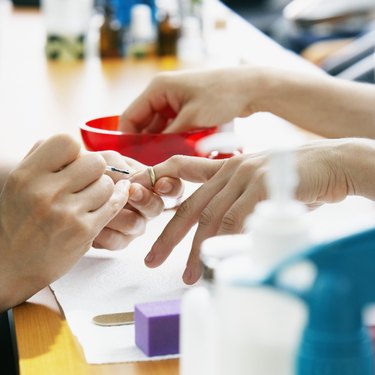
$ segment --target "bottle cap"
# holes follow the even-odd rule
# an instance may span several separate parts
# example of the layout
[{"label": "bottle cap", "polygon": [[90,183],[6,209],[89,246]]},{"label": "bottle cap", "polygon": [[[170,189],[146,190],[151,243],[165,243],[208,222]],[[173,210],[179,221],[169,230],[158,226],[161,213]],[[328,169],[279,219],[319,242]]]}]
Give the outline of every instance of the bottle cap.
[{"label": "bottle cap", "polygon": [[215,236],[207,239],[202,243],[200,256],[203,264],[204,270],[203,279],[210,281],[214,278],[215,270],[221,261],[230,257],[240,254],[245,253],[248,248],[248,235],[221,235],[219,236]]},{"label": "bottle cap", "polygon": [[152,18],[151,9],[148,5],[144,4],[136,4],[131,9],[131,25],[130,27],[133,38],[146,39],[152,39],[154,31],[153,30]]}]

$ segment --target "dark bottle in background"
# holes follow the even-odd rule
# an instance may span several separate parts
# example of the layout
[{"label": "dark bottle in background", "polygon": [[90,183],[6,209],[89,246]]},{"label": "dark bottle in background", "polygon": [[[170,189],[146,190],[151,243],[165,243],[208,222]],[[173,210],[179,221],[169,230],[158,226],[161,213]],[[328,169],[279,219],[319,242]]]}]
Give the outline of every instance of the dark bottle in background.
[{"label": "dark bottle in background", "polygon": [[157,38],[157,54],[160,56],[177,56],[177,45],[180,34],[180,27],[179,22],[171,16],[169,12],[165,10],[159,10],[158,13]]},{"label": "dark bottle in background", "polygon": [[120,23],[116,18],[114,14],[113,4],[111,0],[105,0],[102,6],[103,22],[99,30],[99,54],[101,58],[115,58],[124,56],[123,49],[123,30]]}]

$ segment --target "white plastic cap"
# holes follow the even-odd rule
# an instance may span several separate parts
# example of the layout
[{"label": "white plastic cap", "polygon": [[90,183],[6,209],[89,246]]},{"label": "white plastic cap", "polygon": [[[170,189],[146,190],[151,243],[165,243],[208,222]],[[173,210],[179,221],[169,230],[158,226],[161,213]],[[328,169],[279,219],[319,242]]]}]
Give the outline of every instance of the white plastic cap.
[{"label": "white plastic cap", "polygon": [[295,166],[295,159],[294,152],[289,149],[278,149],[271,153],[269,160],[269,172],[267,176],[267,187],[269,199],[257,204],[253,213],[249,218],[246,224],[246,230],[251,236],[252,244],[251,257],[261,266],[267,268],[274,266],[283,259],[297,251],[306,249],[310,242],[310,236],[309,225],[306,215],[306,209],[305,205],[294,198],[296,185],[297,186],[298,178]]},{"label": "white plastic cap", "polygon": [[245,252],[249,249],[249,240],[247,235],[237,234],[239,235],[223,235],[211,237],[203,241],[201,248],[201,258],[204,263],[214,263],[219,262],[224,259],[237,254]]},{"label": "white plastic cap", "polygon": [[144,4],[136,4],[131,9],[131,31],[133,38],[148,39],[152,38],[153,34],[153,27],[152,20],[151,9],[148,5]]},{"label": "white plastic cap", "polygon": [[66,0],[62,1],[50,0],[42,0],[41,5],[45,21],[46,27],[48,33],[55,33],[61,35],[71,35],[73,36],[88,32],[89,24],[91,18],[94,4],[94,0]]},{"label": "white plastic cap", "polygon": [[267,174],[267,191],[269,199],[275,203],[284,204],[293,199],[294,199],[295,192],[298,182],[298,176],[296,170],[296,166],[295,155],[293,151],[287,148],[279,148],[270,153],[268,164],[269,166],[269,170]]}]

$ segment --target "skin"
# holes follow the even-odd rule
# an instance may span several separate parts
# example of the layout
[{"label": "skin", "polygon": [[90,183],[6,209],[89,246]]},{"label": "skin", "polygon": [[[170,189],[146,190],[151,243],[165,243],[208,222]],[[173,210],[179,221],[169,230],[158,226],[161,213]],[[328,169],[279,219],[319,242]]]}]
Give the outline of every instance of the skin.
[{"label": "skin", "polygon": [[[166,176],[158,180],[153,189],[147,189],[143,185],[136,183],[131,184],[129,191],[129,198],[128,202],[123,208],[106,226],[99,234],[93,243],[93,247],[114,250],[124,249],[134,239],[144,233],[148,221],[157,216],[164,210],[164,204],[160,196],[177,198],[181,197],[183,190],[183,185],[181,180]],[[107,165],[113,165],[122,168],[130,168],[131,172],[145,170],[146,166],[130,158],[125,157],[116,152],[110,151],[100,152],[105,160]],[[123,178],[122,174],[111,172],[106,173],[116,182]]]},{"label": "skin", "polygon": [[[251,66],[216,70],[179,73],[164,73],[156,76],[145,90],[122,115],[119,127],[123,131],[144,132],[177,132],[197,127],[204,127],[226,123],[237,117],[246,117],[257,112],[272,112],[304,129],[328,138],[361,137],[375,138],[375,89],[373,85],[349,82],[318,73],[310,75],[284,70]],[[267,154],[237,156],[223,161],[188,158],[177,156],[155,167],[157,177],[174,176],[204,184],[179,207],[175,215],[153,246],[145,261],[149,267],[156,267],[163,263],[170,253],[196,222],[198,224],[183,279],[188,285],[196,282],[200,275],[199,249],[203,240],[214,235],[241,232],[245,219],[253,210],[257,202],[266,198],[264,178],[267,168],[266,164]],[[370,161],[374,159],[374,141],[357,139],[324,141],[304,146],[297,151],[297,158],[300,180],[296,198],[313,207],[329,202],[340,201],[348,195],[361,195],[374,199],[374,172]],[[149,181],[148,173],[141,172],[131,180],[147,185]]]},{"label": "skin", "polygon": [[[0,312],[19,304],[67,272],[92,245],[113,249],[123,248],[134,238],[143,232],[148,219],[159,214],[163,208],[162,200],[156,193],[138,184],[131,185],[130,181],[122,179],[116,175],[110,176],[105,173],[105,166],[110,163],[119,167],[130,167],[134,170],[143,170],[144,166],[113,152],[99,153],[81,153],[80,145],[67,135],[58,135],[37,144],[33,148],[17,167],[9,172],[0,195],[0,286]],[[154,190],[160,192],[164,189],[164,195],[179,196],[182,192],[181,181],[168,177],[160,180]]]},{"label": "skin", "polygon": [[[202,273],[199,257],[200,244],[207,238],[216,235],[240,233],[248,216],[259,201],[266,199],[265,178],[267,171],[267,152],[238,156],[223,160],[213,160],[183,156],[176,156],[154,167],[156,177],[171,176],[194,182],[203,182],[199,189],[183,202],[152,247],[145,259],[146,266],[156,267],[162,264],[191,228],[198,222],[191,250],[183,276],[184,282],[188,284],[196,283]],[[349,195],[359,195],[375,200],[375,172],[372,165],[375,155],[375,141],[362,139],[341,139],[339,140],[324,140],[305,145],[297,150],[297,167],[300,179],[296,194],[297,199],[313,208],[325,203],[339,202]],[[150,179],[147,172],[143,171],[131,177],[134,180],[150,188]]]}]

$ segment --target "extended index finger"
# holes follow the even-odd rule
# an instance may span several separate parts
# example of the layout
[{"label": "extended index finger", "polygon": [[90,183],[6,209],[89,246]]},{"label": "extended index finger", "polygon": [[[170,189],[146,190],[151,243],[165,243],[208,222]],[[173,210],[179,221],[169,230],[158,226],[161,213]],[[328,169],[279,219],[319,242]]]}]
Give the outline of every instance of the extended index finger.
[{"label": "extended index finger", "polygon": [[[157,181],[162,177],[171,177],[180,178],[192,182],[206,182],[214,175],[215,175],[225,162],[225,160],[215,160],[198,157],[193,157],[177,155],[153,167]],[[137,182],[150,189],[152,188],[150,176],[147,169],[134,174],[131,178],[131,182]]]}]

